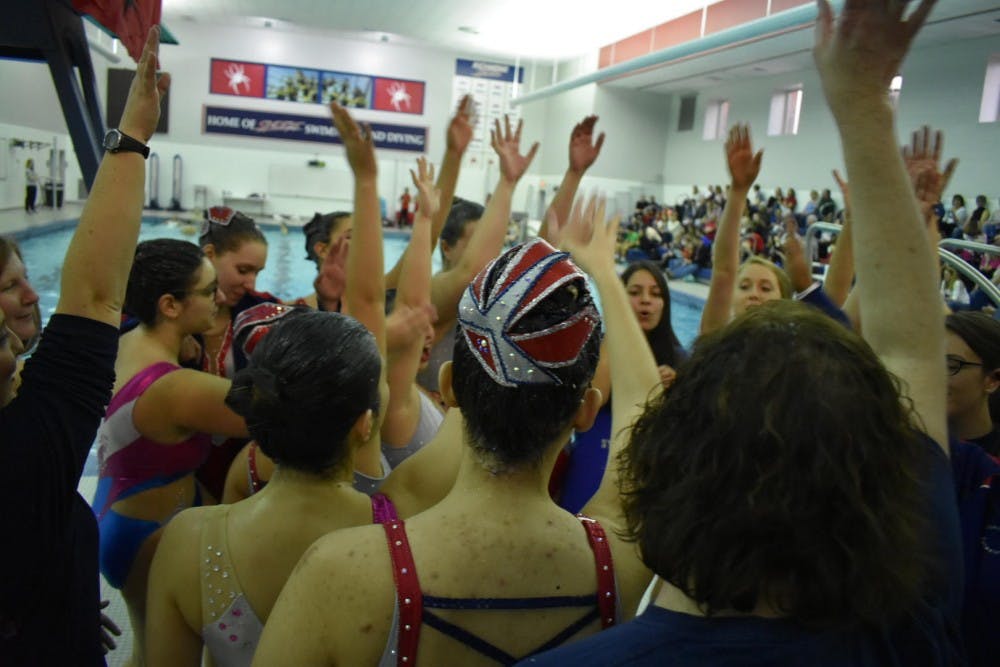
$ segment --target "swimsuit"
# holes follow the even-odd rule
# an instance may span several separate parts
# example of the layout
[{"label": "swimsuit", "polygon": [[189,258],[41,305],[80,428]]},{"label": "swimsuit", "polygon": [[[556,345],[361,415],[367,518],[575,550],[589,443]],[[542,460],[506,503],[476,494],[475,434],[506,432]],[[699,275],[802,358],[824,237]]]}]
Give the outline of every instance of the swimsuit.
[{"label": "swimsuit", "polygon": [[[145,491],[164,486],[192,474],[204,461],[211,447],[209,435],[196,434],[177,444],[160,443],[145,437],[136,429],[133,418],[135,403],[156,380],[180,368],[168,362],[159,362],[140,371],[112,398],[98,432],[99,481],[92,506],[97,517],[100,531],[100,568],[109,583],[116,588],[122,588],[138,551],[147,538],[169,520],[170,516],[159,522],[133,518],[119,514],[111,508],[114,503]],[[201,504],[200,494],[197,485],[193,507]],[[176,512],[186,508],[186,502],[179,502]]]},{"label": "swimsuit", "polygon": [[383,455],[388,462],[390,469],[394,469],[410,456],[417,452],[435,436],[440,427],[444,417],[434,400],[429,397],[422,391],[418,390],[420,398],[420,417],[414,433],[409,442],[404,447],[392,447],[383,442],[381,447]]},{"label": "swimsuit", "polygon": [[[203,582],[201,599],[202,619],[206,622],[200,633],[211,657],[211,664],[220,667],[249,667],[261,636],[264,625],[247,600],[229,556],[229,548],[226,532],[229,511],[233,505],[223,505],[210,509],[202,525],[200,548],[198,554],[200,569],[199,581]],[[387,496],[376,494],[371,499],[374,524],[398,520],[395,508]]]},{"label": "swimsuit", "polygon": [[530,651],[530,655],[554,648],[564,643],[596,620],[600,619],[602,630],[612,626],[620,616],[611,552],[603,529],[597,521],[578,514],[587,534],[589,543],[594,553],[598,585],[597,594],[578,596],[555,596],[528,598],[447,598],[424,595],[421,589],[403,520],[383,523],[392,563],[397,595],[388,644],[379,662],[379,667],[411,667],[415,665],[421,627],[424,623],[502,665],[511,665],[522,659],[511,655],[494,645],[433,613],[430,609],[467,610],[526,610],[579,607],[590,608],[586,614],[543,644]]}]

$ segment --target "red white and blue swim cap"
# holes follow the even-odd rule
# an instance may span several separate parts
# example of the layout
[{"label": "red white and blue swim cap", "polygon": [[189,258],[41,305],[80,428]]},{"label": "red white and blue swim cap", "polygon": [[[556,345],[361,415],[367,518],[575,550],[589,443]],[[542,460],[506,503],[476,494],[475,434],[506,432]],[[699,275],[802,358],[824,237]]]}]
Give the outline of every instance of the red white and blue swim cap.
[{"label": "red white and blue swim cap", "polygon": [[[526,331],[515,326],[546,297],[569,283],[577,282],[582,290],[590,293],[585,276],[565,252],[558,252],[544,240],[535,239],[509,250],[482,270],[469,286],[459,304],[458,319],[464,341],[484,370],[500,385],[508,387],[536,384],[561,384],[560,378],[550,370],[572,365],[577,361],[585,345],[592,335],[600,335],[600,316],[590,299],[587,306],[572,314],[564,320],[538,331]],[[499,260],[510,257],[501,270],[497,268]]]}]

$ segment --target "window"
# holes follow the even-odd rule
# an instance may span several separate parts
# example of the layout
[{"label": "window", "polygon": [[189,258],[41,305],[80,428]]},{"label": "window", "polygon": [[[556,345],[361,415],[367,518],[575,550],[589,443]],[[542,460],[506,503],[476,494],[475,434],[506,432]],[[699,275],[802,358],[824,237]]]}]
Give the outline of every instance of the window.
[{"label": "window", "polygon": [[994,55],[988,63],[985,80],[979,120],[983,123],[997,122],[1000,118],[1000,55]]},{"label": "window", "polygon": [[802,87],[800,85],[795,87],[775,92],[772,96],[768,127],[768,136],[787,135],[795,135],[798,131],[802,99]]},{"label": "window", "polygon": [[890,101],[893,108],[897,108],[900,94],[903,82],[902,76],[898,75],[891,80],[889,91]]},{"label": "window", "polygon": [[717,140],[725,137],[728,125],[729,100],[717,100],[709,103],[706,109],[703,136],[703,140]]},{"label": "window", "polygon": [[678,123],[678,132],[689,131],[694,128],[695,112],[696,101],[697,99],[696,95],[689,95],[681,98],[680,103],[680,107]]}]

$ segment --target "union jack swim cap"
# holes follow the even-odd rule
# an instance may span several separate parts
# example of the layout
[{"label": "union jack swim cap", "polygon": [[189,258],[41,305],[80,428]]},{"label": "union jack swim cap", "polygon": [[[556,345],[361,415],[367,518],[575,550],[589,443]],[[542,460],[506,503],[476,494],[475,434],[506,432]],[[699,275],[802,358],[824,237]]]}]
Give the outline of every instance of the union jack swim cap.
[{"label": "union jack swim cap", "polygon": [[499,257],[481,271],[467,289],[459,305],[459,320],[463,337],[471,352],[494,381],[503,386],[510,387],[532,384],[561,384],[560,379],[550,369],[568,366],[576,362],[585,344],[597,329],[600,336],[600,316],[592,303],[561,322],[539,331],[512,333],[514,326],[541,301],[558,289],[574,281],[579,281],[582,289],[589,293],[585,276],[570,260],[568,253],[558,252],[544,240],[535,239],[507,251],[502,257],[510,256],[510,260],[496,279],[490,281]]}]

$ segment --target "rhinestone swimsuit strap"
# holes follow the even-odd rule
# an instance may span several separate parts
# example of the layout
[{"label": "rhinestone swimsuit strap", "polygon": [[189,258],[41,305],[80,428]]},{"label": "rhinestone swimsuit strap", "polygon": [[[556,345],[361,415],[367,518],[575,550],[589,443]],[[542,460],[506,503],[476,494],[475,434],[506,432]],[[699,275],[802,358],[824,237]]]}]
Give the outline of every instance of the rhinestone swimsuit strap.
[{"label": "rhinestone swimsuit strap", "polygon": [[397,604],[399,611],[399,627],[397,640],[397,666],[410,666],[415,664],[422,618],[423,603],[421,590],[405,529],[404,521],[399,520],[382,524],[386,535],[389,551],[393,565],[393,576],[395,581],[397,594]]},{"label": "rhinestone swimsuit strap", "polygon": [[603,528],[598,521],[582,515],[576,515],[586,530],[595,559],[598,586],[597,601],[603,630],[615,625],[616,620],[617,595],[611,551]]},{"label": "rhinestone swimsuit strap", "polygon": [[589,543],[594,555],[598,586],[597,596],[563,596],[532,598],[445,598],[433,596],[423,596],[403,521],[383,523],[392,561],[399,613],[399,628],[397,638],[397,666],[411,666],[415,664],[421,626],[423,622],[484,655],[502,664],[512,664],[518,660],[497,647],[432,613],[425,608],[470,610],[509,609],[530,609],[583,606],[596,604],[596,608],[530,653],[535,654],[555,647],[563,643],[599,617],[603,630],[615,624],[617,617],[617,597],[611,551],[603,527],[595,520],[582,515],[577,515],[587,534]]}]

